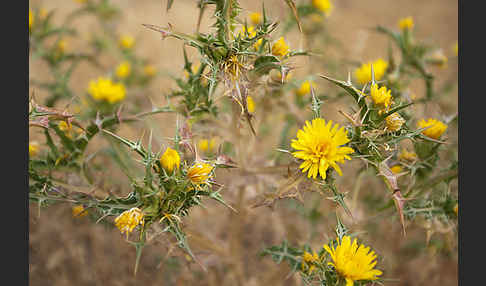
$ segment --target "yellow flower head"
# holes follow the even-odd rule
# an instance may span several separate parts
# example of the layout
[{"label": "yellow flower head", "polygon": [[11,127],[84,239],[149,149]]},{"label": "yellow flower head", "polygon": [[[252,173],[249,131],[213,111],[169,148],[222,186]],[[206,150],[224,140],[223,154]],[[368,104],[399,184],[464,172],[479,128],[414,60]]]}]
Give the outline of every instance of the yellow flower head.
[{"label": "yellow flower head", "polygon": [[299,89],[296,90],[296,94],[299,96],[303,96],[309,94],[310,94],[311,90],[311,83],[313,87],[314,85],[315,84],[311,82],[307,80],[300,85]]},{"label": "yellow flower head", "polygon": [[198,142],[198,146],[199,150],[204,151],[202,152],[207,152],[209,148],[209,143],[207,139],[200,139]]},{"label": "yellow flower head", "polygon": [[33,157],[37,155],[40,147],[38,142],[34,141],[30,142],[29,143],[29,157]]},{"label": "yellow flower head", "polygon": [[169,147],[167,147],[167,148],[163,155],[161,156],[160,161],[162,166],[168,173],[172,173],[175,168],[178,169],[180,166],[180,162],[181,160],[179,155],[177,151]]},{"label": "yellow flower head", "polygon": [[317,253],[315,252],[312,254],[306,251],[304,251],[304,253],[302,256],[302,262],[301,267],[304,272],[305,270],[307,265],[310,264],[308,269],[307,272],[310,273],[315,269],[315,265],[311,265],[319,261],[319,257]]},{"label": "yellow flower head", "polygon": [[373,65],[373,68],[375,76],[375,80],[379,80],[384,76],[385,72],[388,67],[388,63],[384,60],[382,59],[378,59],[378,60],[364,64],[359,68],[355,70],[354,74],[360,84],[365,84],[371,81],[372,79],[371,69],[371,65]]},{"label": "yellow flower head", "polygon": [[398,173],[402,172],[403,169],[402,168],[400,165],[396,165],[390,168],[390,169],[394,174],[398,174]]},{"label": "yellow flower head", "polygon": [[120,63],[116,70],[116,73],[117,77],[122,79],[127,77],[130,75],[131,71],[131,64],[127,61],[122,61],[124,62]]},{"label": "yellow flower head", "polygon": [[261,23],[263,18],[261,14],[257,12],[253,12],[249,14],[250,21],[253,25],[257,25]]},{"label": "yellow flower head", "polygon": [[46,18],[48,14],[48,10],[44,8],[41,8],[39,11],[39,19],[42,20],[46,19]]},{"label": "yellow flower head", "polygon": [[133,46],[135,42],[135,40],[132,36],[128,35],[124,35],[119,38],[119,45],[124,49],[131,49]]},{"label": "yellow flower head", "polygon": [[255,111],[255,104],[253,98],[251,96],[247,96],[247,107],[249,112],[252,113]]},{"label": "yellow flower head", "polygon": [[58,125],[59,129],[64,132],[68,132],[72,130],[72,124],[70,123],[65,122],[67,121],[60,121]]},{"label": "yellow flower head", "polygon": [[128,238],[128,234],[132,232],[135,227],[140,224],[143,226],[144,224],[144,218],[143,220],[144,215],[140,209],[135,207],[122,213],[116,218],[115,219],[115,226],[119,229],[122,234],[126,232],[127,240]]},{"label": "yellow flower head", "polygon": [[157,72],[156,68],[152,65],[146,65],[145,67],[144,65],[144,69],[143,71],[145,76],[149,77],[153,77],[156,73]]},{"label": "yellow flower head", "polygon": [[399,20],[399,23],[398,23],[401,30],[405,30],[406,29],[411,30],[414,26],[414,22],[412,17],[407,17]]},{"label": "yellow flower head", "polygon": [[[273,81],[280,82],[281,84],[282,80],[282,75],[281,71],[273,70],[270,72],[270,76]],[[292,73],[288,72],[287,71],[285,78],[283,78],[283,82],[285,82],[291,79],[292,77]]]},{"label": "yellow flower head", "polygon": [[352,160],[348,155],[355,151],[349,147],[340,147],[350,141],[345,130],[336,123],[333,127],[331,119],[326,125],[325,119],[317,118],[312,120],[312,123],[306,121],[305,126],[297,132],[297,139],[293,139],[290,146],[298,151],[292,153],[294,157],[304,160],[300,167],[304,173],[308,171],[308,178],[312,177],[315,179],[318,173],[324,180],[326,177],[326,172],[329,167],[334,168],[340,176],[343,173],[337,163],[343,163],[345,159]]},{"label": "yellow flower head", "polygon": [[400,130],[401,126],[405,123],[405,120],[396,112],[386,117],[386,125],[388,130],[394,132]]},{"label": "yellow flower head", "polygon": [[351,238],[348,236],[343,236],[342,240],[335,249],[334,246],[323,245],[323,247],[330,255],[333,261],[328,263],[333,266],[334,266],[339,275],[346,280],[346,286],[354,286],[354,281],[363,280],[375,280],[379,278],[377,276],[382,275],[382,271],[373,268],[377,264],[376,255],[369,247],[365,247],[362,243],[359,247],[356,238],[351,244]]},{"label": "yellow flower head", "polygon": [[312,5],[316,8],[323,12],[326,16],[329,16],[333,8],[333,5],[330,0],[312,0]]},{"label": "yellow flower head", "polygon": [[63,53],[67,50],[68,46],[68,44],[67,40],[63,39],[62,39],[58,41],[56,48],[57,51],[62,54]]},{"label": "yellow flower head", "polygon": [[194,184],[198,185],[200,184],[207,183],[208,179],[211,177],[211,173],[214,167],[206,163],[200,162],[195,162],[189,169],[187,175],[188,179]]},{"label": "yellow flower head", "polygon": [[272,49],[272,53],[273,55],[282,57],[286,55],[289,51],[289,47],[286,43],[284,39],[284,37],[281,37],[273,44]]},{"label": "yellow flower head", "polygon": [[[191,65],[191,70],[193,74],[196,74],[198,71],[201,65],[200,63],[195,63]],[[189,78],[190,74],[184,69],[184,73],[187,78]]]},{"label": "yellow flower head", "polygon": [[112,104],[120,101],[124,99],[126,93],[124,85],[121,83],[113,83],[109,78],[99,77],[97,81],[92,80],[89,84],[88,93],[96,100],[105,100]]},{"label": "yellow flower head", "polygon": [[447,57],[441,49],[439,49],[432,53],[428,58],[428,60],[430,63],[442,68],[446,68],[447,67],[448,59]]},{"label": "yellow flower head", "polygon": [[417,126],[420,128],[428,128],[424,130],[421,133],[428,137],[435,139],[439,139],[441,135],[445,132],[448,126],[440,121],[430,118],[426,121],[423,119],[418,122]]},{"label": "yellow flower head", "polygon": [[29,32],[34,22],[34,17],[32,11],[33,10],[29,10]]},{"label": "yellow flower head", "polygon": [[377,84],[374,84],[371,88],[370,94],[371,98],[375,105],[381,108],[382,109],[386,110],[390,107],[392,103],[392,99],[391,90],[389,90],[384,86],[383,85],[380,89]]},{"label": "yellow flower head", "polygon": [[403,149],[399,155],[398,154],[398,159],[402,161],[412,161],[416,160],[417,156],[418,155],[414,152],[411,152],[406,149]]},{"label": "yellow flower head", "polygon": [[[256,31],[254,27],[255,26],[249,26],[247,30],[244,25],[239,31],[238,34],[239,37],[246,37],[246,33],[248,33],[248,37],[251,38],[255,37],[256,35]],[[263,39],[259,39],[253,46],[256,50],[258,50],[263,41]]]},{"label": "yellow flower head", "polygon": [[72,216],[75,217],[83,217],[87,215],[89,213],[84,209],[83,205],[72,206]]}]

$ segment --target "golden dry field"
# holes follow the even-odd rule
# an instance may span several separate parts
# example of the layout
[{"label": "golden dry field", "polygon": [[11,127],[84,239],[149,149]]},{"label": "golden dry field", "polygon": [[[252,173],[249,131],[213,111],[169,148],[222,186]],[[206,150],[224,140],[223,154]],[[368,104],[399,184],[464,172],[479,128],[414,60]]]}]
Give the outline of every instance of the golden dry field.
[{"label": "golden dry field", "polygon": [[[458,140],[458,60],[457,56],[458,0],[331,0],[331,13],[314,7],[311,0],[219,0],[203,1],[175,0],[167,11],[167,0],[29,0],[33,21],[30,27],[29,89],[31,98],[29,134],[29,285],[61,286],[66,285],[235,285],[244,286],[277,285],[347,285],[355,285],[446,286],[458,284],[457,184]],[[375,251],[379,277],[365,279],[333,260],[323,247],[336,239],[338,225],[345,226],[344,232]],[[263,1],[268,21],[254,26],[264,41],[258,48],[243,41],[256,34],[238,32],[252,11],[262,13]],[[373,67],[378,84],[391,90],[391,102],[382,91],[373,91],[371,79],[361,83],[354,72],[364,64],[382,58],[388,65],[381,69],[375,61]],[[123,234],[120,228],[133,222],[123,222],[122,212],[136,206],[142,209],[144,218]],[[347,136],[320,126],[303,129],[304,123],[318,117],[345,127]],[[307,158],[295,156],[297,137],[302,145],[318,143]],[[115,85],[104,95],[99,77],[123,84],[123,97]],[[214,16],[218,3],[231,3],[230,10],[217,21]],[[309,178],[300,166],[303,161],[316,166],[316,178]],[[349,73],[354,87],[346,89],[320,76],[346,81]],[[207,3],[198,31],[207,38],[195,38],[199,14],[198,3]],[[423,131],[420,120],[431,118],[444,122]],[[291,249],[279,264],[273,259],[281,252],[284,240]],[[345,152],[351,147],[355,152],[338,158],[338,168],[328,153]],[[289,2],[296,5],[303,32],[299,31]],[[136,242],[144,242],[135,275]],[[305,260],[306,245],[318,253],[319,258]],[[399,28],[399,20],[411,16],[413,27]],[[185,69],[184,48],[189,61],[194,63],[191,75]],[[389,124],[393,109],[404,123]],[[133,36],[134,44],[119,44],[123,35]],[[415,151],[414,159],[403,159],[403,150]],[[194,168],[208,163],[210,175]],[[325,132],[347,139],[322,139]],[[282,84],[280,68],[291,71]],[[283,36],[289,50],[274,43]],[[306,80],[311,82],[312,92],[300,86]],[[164,155],[168,147],[178,150],[174,156]],[[241,9],[236,18],[231,18],[237,2]],[[200,76],[194,66],[206,62]],[[75,213],[75,207],[82,205],[86,213]],[[141,24],[157,25],[158,32]],[[123,71],[124,60],[132,67]],[[185,95],[176,96],[185,87]]]}]

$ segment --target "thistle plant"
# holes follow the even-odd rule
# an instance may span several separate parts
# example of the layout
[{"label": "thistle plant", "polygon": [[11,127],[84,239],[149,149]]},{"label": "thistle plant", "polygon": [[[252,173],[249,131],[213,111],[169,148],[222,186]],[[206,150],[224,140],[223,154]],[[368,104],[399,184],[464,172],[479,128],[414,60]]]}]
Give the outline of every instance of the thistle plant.
[{"label": "thistle plant", "polygon": [[[325,0],[300,1],[286,0],[287,12],[281,20],[271,17],[263,3],[259,11],[245,11],[236,0],[198,0],[199,17],[193,33],[182,33],[177,25],[160,26],[143,23],[145,36],[182,43],[183,64],[170,71],[159,71],[151,61],[137,52],[138,38],[123,31],[117,32],[115,21],[122,11],[107,0],[96,1],[86,0],[80,2],[61,26],[52,21],[54,13],[35,8],[29,11],[29,26],[31,61],[47,62],[47,72],[54,80],[46,82],[31,78],[33,89],[29,102],[29,128],[40,136],[29,140],[29,200],[40,209],[62,201],[71,205],[73,218],[88,217],[97,223],[103,222],[119,230],[120,237],[136,248],[134,273],[138,271],[143,248],[159,235],[165,235],[205,271],[208,266],[190,246],[185,220],[210,198],[223,205],[236,217],[254,208],[295,201],[306,213],[313,212],[311,234],[321,234],[318,224],[326,201],[330,200],[338,220],[334,236],[314,251],[309,244],[293,248],[284,238],[277,238],[284,243],[264,248],[262,255],[270,255],[276,263],[287,260],[293,273],[298,272],[306,285],[363,285],[385,281],[386,273],[378,246],[370,248],[359,232],[350,232],[342,221],[356,222],[362,202],[358,194],[361,180],[366,177],[380,187],[370,190],[380,201],[370,204],[377,221],[384,212],[393,212],[406,241],[406,229],[416,226],[425,229],[427,244],[434,233],[452,234],[457,224],[458,205],[456,183],[458,171],[457,144],[450,135],[457,125],[457,115],[432,113],[427,107],[451,90],[452,79],[437,89],[433,67],[446,68],[447,61],[441,51],[415,39],[413,30],[419,28],[410,17],[399,20],[396,30],[380,26],[374,29],[390,39],[399,50],[401,59],[394,59],[391,44],[387,57],[364,60],[345,76],[338,74],[337,65],[346,65],[352,61],[329,57],[320,49],[339,44],[326,29],[326,21],[336,10],[334,2]],[[79,54],[68,39],[79,34],[72,22],[76,17],[93,17],[100,28],[93,32],[88,49]],[[175,83],[168,92],[157,94],[165,103],[157,107],[152,101],[151,85],[160,75],[167,75]],[[91,63],[90,79],[80,92],[72,88],[74,70],[84,61]],[[424,96],[417,99],[410,94],[414,77],[425,83]],[[153,121],[150,127],[146,121],[161,113],[173,116],[176,123]],[[204,33],[199,30],[206,11],[212,11],[210,29]],[[112,172],[111,163],[126,176],[121,180],[102,175]],[[304,66],[296,64],[298,55],[314,61]],[[302,45],[293,40],[291,31],[308,40]],[[335,102],[342,103],[336,119],[332,114]],[[230,256],[223,246],[217,245],[218,255]],[[102,64],[99,57],[110,57],[113,61],[108,65]],[[122,127],[132,127],[136,134],[126,135]],[[238,270],[239,283],[243,285],[244,270]],[[226,199],[225,194],[237,196],[236,203]],[[177,3],[167,0],[167,13]],[[47,92],[45,98],[36,94],[37,88]],[[418,114],[416,106],[423,106],[424,114]]]}]

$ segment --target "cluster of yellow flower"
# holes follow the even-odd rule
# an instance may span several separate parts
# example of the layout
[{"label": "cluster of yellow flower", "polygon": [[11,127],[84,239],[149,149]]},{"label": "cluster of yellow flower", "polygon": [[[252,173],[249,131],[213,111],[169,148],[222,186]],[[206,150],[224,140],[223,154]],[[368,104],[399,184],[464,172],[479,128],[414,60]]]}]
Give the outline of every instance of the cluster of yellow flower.
[{"label": "cluster of yellow flower", "polygon": [[126,93],[125,86],[121,83],[113,83],[111,79],[103,77],[99,77],[96,81],[90,81],[89,86],[88,93],[96,100],[105,100],[112,104],[121,101],[125,98]]}]

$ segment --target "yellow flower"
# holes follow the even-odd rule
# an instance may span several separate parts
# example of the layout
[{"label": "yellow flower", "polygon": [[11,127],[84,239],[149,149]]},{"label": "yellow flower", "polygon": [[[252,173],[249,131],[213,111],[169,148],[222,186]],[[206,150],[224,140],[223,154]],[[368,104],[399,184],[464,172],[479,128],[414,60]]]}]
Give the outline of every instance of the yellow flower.
[{"label": "yellow flower", "polygon": [[143,69],[144,74],[148,77],[151,77],[155,75],[157,71],[155,67],[152,65],[147,65],[145,66],[144,67],[144,71]]},{"label": "yellow flower", "polygon": [[68,42],[64,39],[62,39],[58,41],[56,48],[57,51],[62,54],[63,53],[67,50],[68,46]]},{"label": "yellow flower", "polygon": [[72,216],[75,217],[83,217],[87,215],[89,213],[84,209],[83,205],[72,206]]},{"label": "yellow flower", "polygon": [[420,128],[428,128],[424,130],[421,133],[428,137],[435,139],[439,139],[441,135],[445,132],[448,126],[440,121],[430,118],[426,121],[423,119],[418,122],[417,126]]},{"label": "yellow flower", "polygon": [[127,240],[128,238],[128,234],[132,232],[135,227],[140,224],[143,226],[144,224],[144,215],[140,209],[135,207],[122,213],[116,218],[115,219],[115,226],[119,229],[122,234],[126,232]]},{"label": "yellow flower", "polygon": [[310,94],[311,90],[311,83],[313,87],[314,85],[315,84],[311,82],[307,80],[300,85],[299,89],[296,90],[296,94],[300,96],[304,96],[305,95]]},{"label": "yellow flower", "polygon": [[312,5],[316,8],[323,12],[326,16],[329,16],[333,8],[333,6],[330,0],[312,0]]},{"label": "yellow flower", "polygon": [[60,121],[58,125],[59,129],[64,132],[68,132],[72,130],[72,124],[70,123],[65,122],[67,121]]},{"label": "yellow flower", "polygon": [[255,104],[253,98],[251,96],[247,96],[247,107],[249,112],[252,113],[255,111]]},{"label": "yellow flower", "polygon": [[398,174],[398,173],[402,172],[403,169],[402,168],[400,165],[396,165],[390,168],[390,169],[394,174]]},{"label": "yellow flower", "polygon": [[109,78],[99,77],[97,81],[90,81],[89,85],[88,92],[95,100],[106,100],[110,103],[115,103],[124,99],[126,91],[124,85],[121,83],[113,83]]},{"label": "yellow flower", "polygon": [[29,32],[31,28],[31,26],[32,26],[34,22],[34,18],[33,14],[31,10],[29,10]]},{"label": "yellow flower", "polygon": [[[273,70],[270,72],[270,76],[272,80],[278,82],[282,83],[282,75],[281,71]],[[285,78],[284,77],[283,82],[290,80],[292,78],[292,74],[289,72],[287,72]]]},{"label": "yellow flower", "polygon": [[286,43],[283,37],[281,37],[273,44],[272,49],[272,53],[273,55],[282,57],[286,55],[289,51],[289,47]]},{"label": "yellow flower", "polygon": [[297,132],[297,139],[293,139],[290,146],[298,151],[292,153],[294,157],[305,161],[299,166],[303,173],[308,172],[307,176],[315,179],[318,173],[324,180],[326,177],[326,172],[329,167],[334,168],[340,176],[342,174],[341,169],[335,162],[343,163],[344,159],[351,160],[348,155],[355,151],[349,147],[340,147],[350,141],[345,130],[336,123],[333,128],[331,119],[326,125],[325,119],[317,118],[310,123],[306,121],[305,126]]},{"label": "yellow flower", "polygon": [[[198,71],[200,67],[200,63],[195,63],[191,65],[191,68],[192,74],[196,74]],[[188,72],[184,69],[184,73],[187,78],[189,78],[189,76],[190,76]]]},{"label": "yellow flower", "polygon": [[116,74],[118,78],[125,78],[129,76],[131,72],[131,65],[128,61],[124,61],[117,67],[116,72]]},{"label": "yellow flower", "polygon": [[354,74],[360,84],[365,84],[371,81],[372,79],[371,69],[371,65],[373,65],[373,68],[375,76],[375,80],[377,81],[381,79],[385,73],[386,69],[388,68],[388,64],[385,60],[381,59],[378,59],[378,60],[364,64],[359,68],[355,70]]},{"label": "yellow flower", "polygon": [[181,160],[179,155],[177,151],[169,147],[167,147],[167,148],[163,155],[161,156],[160,161],[162,166],[168,173],[172,173],[175,168],[178,169],[180,166],[180,162]]},{"label": "yellow flower", "polygon": [[253,12],[249,14],[249,16],[250,20],[253,25],[257,25],[261,23],[262,21],[262,15],[260,13],[256,12]]},{"label": "yellow flower", "polygon": [[405,120],[396,112],[386,117],[386,125],[388,130],[394,132],[400,130],[401,126],[405,123]]},{"label": "yellow flower", "polygon": [[[254,26],[249,26],[247,31],[245,27],[246,26],[242,26],[241,30],[238,32],[238,36],[243,37],[247,36],[246,35],[247,32],[250,39],[256,36],[256,32]],[[259,39],[253,46],[257,51],[262,43],[263,39]]]},{"label": "yellow flower", "polygon": [[383,85],[380,89],[377,84],[374,84],[371,88],[370,94],[371,98],[375,105],[381,108],[382,109],[386,110],[390,107],[392,103],[392,99],[391,90],[386,90],[388,89],[384,86]]},{"label": "yellow flower", "polygon": [[307,264],[310,264],[308,269],[308,273],[313,273],[311,272],[315,269],[315,265],[311,265],[319,261],[319,257],[317,253],[315,252],[312,254],[306,251],[304,251],[304,253],[302,256],[302,262],[301,267],[304,272]]},{"label": "yellow flower", "polygon": [[38,142],[34,141],[30,142],[29,143],[29,157],[33,157],[37,155],[40,147]]},{"label": "yellow flower", "polygon": [[414,26],[414,22],[412,17],[407,17],[399,20],[399,23],[398,23],[401,30],[405,30],[406,29],[411,30]]},{"label": "yellow flower", "polygon": [[432,53],[428,58],[429,63],[433,64],[439,66],[437,67],[445,68],[447,67],[448,59],[441,49],[439,49]]},{"label": "yellow flower", "polygon": [[209,147],[209,143],[207,139],[201,139],[200,141],[199,139],[198,146],[199,150],[203,151],[204,152],[208,151]]},{"label": "yellow flower", "polygon": [[124,49],[131,49],[133,46],[135,42],[135,40],[132,36],[128,35],[124,35],[120,37],[119,41],[119,45]]},{"label": "yellow flower", "polygon": [[453,47],[453,50],[456,57],[458,56],[458,42],[456,42]]},{"label": "yellow flower", "polygon": [[412,161],[416,160],[417,156],[418,155],[414,152],[411,152],[406,149],[403,149],[399,155],[398,154],[398,159],[402,161]]},{"label": "yellow flower", "polygon": [[356,238],[351,244],[351,238],[345,235],[335,249],[331,244],[331,248],[327,245],[322,246],[330,255],[333,261],[328,263],[333,266],[334,266],[339,275],[346,280],[346,286],[350,286],[354,285],[354,281],[363,280],[375,280],[379,278],[377,276],[382,275],[382,271],[373,268],[377,264],[376,255],[369,247],[365,247],[362,243],[359,247]]},{"label": "yellow flower", "polygon": [[48,14],[48,10],[44,8],[41,8],[39,11],[39,18],[40,20],[44,20],[47,16]]},{"label": "yellow flower", "polygon": [[211,176],[211,171],[213,170],[213,166],[203,162],[195,162],[189,169],[187,175],[188,179],[194,184],[198,185],[200,184],[207,183],[208,180]]}]

